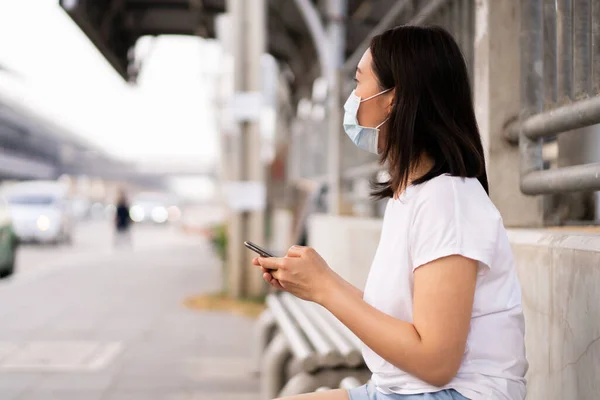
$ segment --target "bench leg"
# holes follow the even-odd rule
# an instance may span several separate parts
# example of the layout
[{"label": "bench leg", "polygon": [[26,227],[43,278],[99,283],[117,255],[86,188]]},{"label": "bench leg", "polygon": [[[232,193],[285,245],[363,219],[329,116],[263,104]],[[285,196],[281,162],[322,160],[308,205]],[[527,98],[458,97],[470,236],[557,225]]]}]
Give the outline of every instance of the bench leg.
[{"label": "bench leg", "polygon": [[[302,372],[296,375],[289,380],[278,395],[278,397],[284,397],[313,392],[322,387],[327,387],[336,388],[341,386],[340,382],[345,381],[346,384],[350,383],[354,384],[359,383],[358,387],[363,383],[367,382],[371,375],[369,369],[344,369],[324,370],[314,374],[310,374],[306,372]],[[346,389],[350,387],[341,387]],[[350,377],[354,379],[346,379]]]},{"label": "bench leg", "polygon": [[348,376],[341,380],[339,388],[349,390],[351,389],[362,386],[363,383],[357,379],[358,378],[352,376]]},{"label": "bench leg", "polygon": [[254,352],[255,368],[254,372],[259,374],[264,353],[269,343],[273,338],[276,328],[276,321],[271,311],[267,309],[261,313],[261,314],[255,325],[255,331],[254,333],[255,337]]},{"label": "bench leg", "polygon": [[290,380],[293,377],[302,372],[314,372],[312,371],[307,371],[305,370],[303,361],[299,359],[294,357],[286,366],[286,381]]},{"label": "bench leg", "polygon": [[316,391],[319,387],[325,386],[321,381],[318,376],[310,374],[306,372],[301,372],[292,377],[285,385],[281,391],[278,395],[279,398],[297,395]]},{"label": "bench leg", "polygon": [[278,333],[269,344],[262,360],[261,377],[261,398],[266,399],[272,399],[276,397],[284,384],[285,363],[291,358],[291,353],[287,341],[282,333]]}]

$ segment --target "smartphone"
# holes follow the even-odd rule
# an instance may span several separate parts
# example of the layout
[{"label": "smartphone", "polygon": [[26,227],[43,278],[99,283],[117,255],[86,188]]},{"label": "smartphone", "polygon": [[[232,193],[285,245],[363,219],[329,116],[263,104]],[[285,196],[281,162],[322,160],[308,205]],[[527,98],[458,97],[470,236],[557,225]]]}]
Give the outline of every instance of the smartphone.
[{"label": "smartphone", "polygon": [[257,253],[262,257],[275,257],[275,256],[259,246],[251,242],[245,240],[244,245],[251,250]]}]

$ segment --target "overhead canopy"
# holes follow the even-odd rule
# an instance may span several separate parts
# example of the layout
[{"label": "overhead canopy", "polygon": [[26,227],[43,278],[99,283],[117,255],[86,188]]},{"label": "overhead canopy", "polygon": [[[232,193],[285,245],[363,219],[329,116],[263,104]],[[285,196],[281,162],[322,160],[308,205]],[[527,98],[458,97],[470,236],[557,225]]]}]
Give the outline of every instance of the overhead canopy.
[{"label": "overhead canopy", "polygon": [[[226,0],[59,0],[62,6],[123,78],[129,81],[136,73],[130,51],[140,37],[147,35],[175,34],[186,35],[195,35],[206,38],[215,38],[215,20],[217,15],[226,11]],[[268,0],[268,51],[276,58],[290,67],[295,77],[294,87],[309,82],[320,73],[315,49],[306,25],[293,0]],[[396,6],[399,0],[348,0],[348,12],[346,42],[346,52],[347,56],[354,52],[378,23]],[[313,1],[324,22],[326,1]],[[405,12],[413,11],[411,6],[417,0],[406,0]],[[398,21],[402,18],[402,14],[398,14]]]}]

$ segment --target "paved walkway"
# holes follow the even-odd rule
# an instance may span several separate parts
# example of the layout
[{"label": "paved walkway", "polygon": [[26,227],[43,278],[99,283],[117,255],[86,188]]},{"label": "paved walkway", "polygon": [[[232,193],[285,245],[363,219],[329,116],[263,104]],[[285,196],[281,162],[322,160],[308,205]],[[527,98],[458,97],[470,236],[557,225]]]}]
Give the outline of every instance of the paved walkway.
[{"label": "paved walkway", "polygon": [[[172,231],[148,228],[137,233],[137,238],[147,243],[153,238],[153,246],[138,246],[136,251],[109,251],[106,245],[108,232],[94,225],[81,234],[84,240],[76,240],[75,248],[47,249],[47,257],[40,266],[26,268],[12,280],[0,282],[0,400],[42,400],[107,400],[144,399],[190,400],[195,399],[235,400],[258,399],[258,381],[251,373],[251,336],[253,320],[222,313],[193,311],[182,306],[184,297],[219,290],[221,279],[218,263],[213,259],[207,244],[195,238],[191,239]],[[23,259],[40,261],[40,248],[34,257],[23,255]],[[99,243],[97,252],[93,253],[93,242]],[[87,250],[78,252],[77,245]]]}]

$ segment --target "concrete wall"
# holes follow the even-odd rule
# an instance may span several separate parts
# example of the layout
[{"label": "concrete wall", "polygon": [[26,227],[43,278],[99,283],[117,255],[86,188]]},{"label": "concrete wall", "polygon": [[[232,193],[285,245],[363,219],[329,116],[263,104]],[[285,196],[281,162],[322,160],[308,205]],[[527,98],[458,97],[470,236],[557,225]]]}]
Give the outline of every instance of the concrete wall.
[{"label": "concrete wall", "polygon": [[486,154],[490,192],[490,196],[501,213],[506,226],[517,227],[526,227],[541,226],[543,222],[543,198],[539,196],[524,196],[519,189],[520,174],[519,169],[519,153],[518,146],[511,145],[505,139],[503,133],[508,123],[516,119],[521,114],[520,95],[520,0],[476,0],[474,59],[474,102],[476,115]]},{"label": "concrete wall", "polygon": [[335,216],[317,214],[310,217],[309,222],[309,237],[308,242],[310,246],[315,248],[334,270],[345,279],[362,290],[364,286],[379,240],[381,232],[381,220],[377,219]]},{"label": "concrete wall", "polygon": [[[572,399],[583,400],[600,398],[600,234],[580,234],[554,230],[530,230],[510,229],[509,234],[522,287],[526,324],[527,353],[530,364],[528,383],[528,400],[557,400]],[[309,244],[317,249],[334,270],[356,286],[363,288],[379,240],[382,220],[316,215],[310,219]]]},{"label": "concrete wall", "polygon": [[530,370],[528,374],[528,400],[600,399],[600,235],[568,233],[548,230],[510,230],[509,234],[515,256],[519,277],[522,285],[526,327],[527,356],[530,362]]}]

